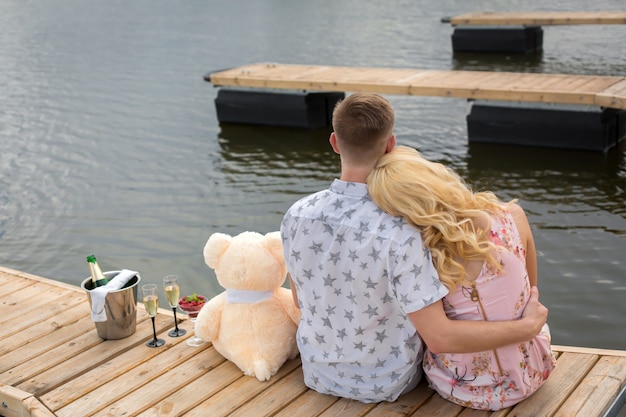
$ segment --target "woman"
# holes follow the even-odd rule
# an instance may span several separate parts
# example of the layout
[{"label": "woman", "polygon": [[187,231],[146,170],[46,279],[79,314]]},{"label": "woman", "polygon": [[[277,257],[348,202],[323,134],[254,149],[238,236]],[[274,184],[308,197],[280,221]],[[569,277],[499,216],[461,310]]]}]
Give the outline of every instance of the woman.
[{"label": "woman", "polygon": [[[369,193],[378,206],[390,214],[404,217],[407,222],[420,230],[426,246],[430,248],[432,259],[442,282],[450,291],[443,301],[448,317],[461,320],[512,320],[521,316],[530,295],[530,288],[537,285],[537,266],[534,242],[528,221],[522,208],[514,202],[503,203],[492,192],[472,192],[458,174],[442,165],[425,160],[415,149],[399,146],[379,159],[367,180]],[[489,351],[466,354],[435,354],[427,350],[422,364],[430,386],[445,398],[463,406],[485,410],[497,410],[516,404],[536,391],[548,377],[556,362],[551,350],[549,328],[545,325],[543,331],[530,341]]]}]

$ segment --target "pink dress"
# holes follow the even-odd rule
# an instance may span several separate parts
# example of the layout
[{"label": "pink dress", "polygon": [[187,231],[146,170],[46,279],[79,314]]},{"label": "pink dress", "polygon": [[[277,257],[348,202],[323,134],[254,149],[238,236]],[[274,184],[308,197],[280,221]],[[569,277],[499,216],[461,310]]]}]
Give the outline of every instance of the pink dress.
[{"label": "pink dress", "polygon": [[[549,329],[546,323],[541,333],[530,341],[483,352],[460,354],[432,354],[427,349],[422,363],[429,385],[446,399],[463,406],[477,409],[494,411],[514,405],[534,393],[545,381],[556,364],[555,358],[551,350]],[[442,301],[448,318],[462,320],[484,320],[493,321],[517,319],[521,316],[530,296],[530,285],[526,268],[525,253],[517,228],[510,214],[506,212],[500,217],[492,217],[491,240],[500,248],[499,255],[504,270],[499,274],[485,264],[473,284],[460,285]]]}]

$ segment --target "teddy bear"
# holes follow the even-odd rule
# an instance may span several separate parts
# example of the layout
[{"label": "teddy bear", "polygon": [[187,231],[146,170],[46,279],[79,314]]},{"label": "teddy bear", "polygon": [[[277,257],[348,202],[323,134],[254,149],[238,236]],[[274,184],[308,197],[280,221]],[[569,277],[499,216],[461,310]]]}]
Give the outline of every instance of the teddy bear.
[{"label": "teddy bear", "polygon": [[256,232],[247,231],[234,236],[222,233],[213,233],[206,243],[203,253],[206,264],[215,271],[218,282],[225,290],[205,303],[198,315],[194,329],[197,336],[206,341],[210,341],[219,353],[239,367],[245,375],[256,377],[260,381],[268,381],[287,360],[295,358],[299,353],[296,342],[297,325],[301,317],[300,310],[296,307],[290,290],[282,287],[287,275],[280,232],[271,232],[264,235]]}]

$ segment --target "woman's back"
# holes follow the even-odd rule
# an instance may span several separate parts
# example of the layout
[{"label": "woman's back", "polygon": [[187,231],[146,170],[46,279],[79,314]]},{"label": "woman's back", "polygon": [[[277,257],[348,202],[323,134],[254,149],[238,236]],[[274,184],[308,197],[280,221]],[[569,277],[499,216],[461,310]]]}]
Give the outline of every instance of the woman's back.
[{"label": "woman's back", "polygon": [[[555,365],[555,360],[550,348],[549,330],[547,324],[541,333],[529,342],[507,346],[491,351],[463,354],[443,354],[435,355],[427,351],[424,358],[424,370],[431,386],[445,398],[464,406],[480,409],[491,410],[501,409],[517,403],[531,394],[543,383]],[[448,317],[460,320],[484,320],[489,321],[517,319],[521,316],[530,296],[530,285],[525,263],[526,255],[515,223],[509,212],[492,218],[490,239],[498,248],[498,257],[504,269],[499,273],[485,262],[475,280],[462,282],[443,300]]]}]

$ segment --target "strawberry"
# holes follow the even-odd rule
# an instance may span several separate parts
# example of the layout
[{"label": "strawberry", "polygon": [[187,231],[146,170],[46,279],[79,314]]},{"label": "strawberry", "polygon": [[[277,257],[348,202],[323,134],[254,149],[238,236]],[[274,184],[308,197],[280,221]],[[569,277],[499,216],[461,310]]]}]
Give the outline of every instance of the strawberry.
[{"label": "strawberry", "polygon": [[201,309],[207,298],[196,293],[192,293],[194,294],[189,296],[184,296],[180,299],[178,303],[182,310],[186,310],[197,311]]}]

